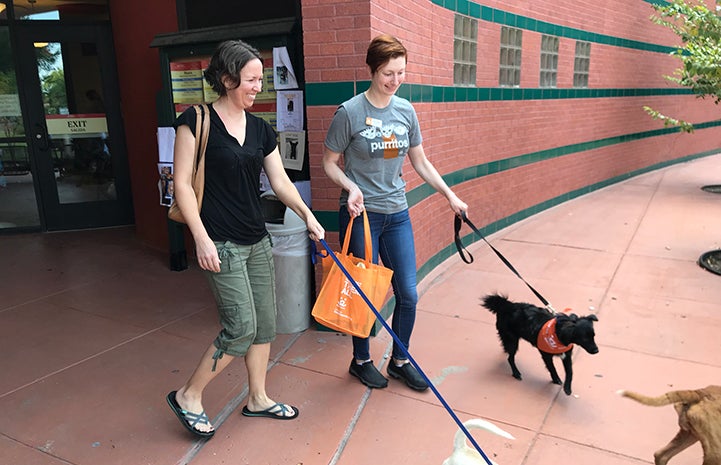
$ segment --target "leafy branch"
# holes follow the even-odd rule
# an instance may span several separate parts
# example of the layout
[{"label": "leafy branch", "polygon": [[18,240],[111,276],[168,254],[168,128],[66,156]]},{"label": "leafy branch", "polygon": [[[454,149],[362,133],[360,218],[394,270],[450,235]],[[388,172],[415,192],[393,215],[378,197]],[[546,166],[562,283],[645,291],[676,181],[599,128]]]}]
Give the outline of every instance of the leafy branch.
[{"label": "leafy branch", "polygon": [[688,133],[692,133],[694,130],[693,124],[664,115],[648,106],[644,106],[643,108],[653,119],[662,121],[665,127],[677,126],[681,130]]},{"label": "leafy branch", "polygon": [[[682,66],[674,72],[675,76],[664,76],[669,80],[689,89],[700,98],[711,97],[716,105],[721,101],[721,18],[715,8],[711,10],[702,1],[690,3],[685,0],[673,0],[664,4],[655,4],[654,7],[658,14],[651,17],[652,21],[669,29],[679,36],[683,45],[671,53],[682,61]],[[685,132],[693,132],[693,124],[664,115],[648,107],[643,108],[652,117],[663,121],[665,126],[677,126]]]}]

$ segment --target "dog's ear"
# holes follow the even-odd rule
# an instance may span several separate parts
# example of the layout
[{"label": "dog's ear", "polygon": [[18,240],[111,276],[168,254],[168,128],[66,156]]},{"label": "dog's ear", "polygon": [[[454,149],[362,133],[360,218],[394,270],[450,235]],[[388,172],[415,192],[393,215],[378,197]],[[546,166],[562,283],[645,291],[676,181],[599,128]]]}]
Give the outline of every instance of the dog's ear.
[{"label": "dog's ear", "polygon": [[586,317],[586,318],[592,321],[598,321],[598,319],[596,315],[595,314],[591,314],[587,316]]}]

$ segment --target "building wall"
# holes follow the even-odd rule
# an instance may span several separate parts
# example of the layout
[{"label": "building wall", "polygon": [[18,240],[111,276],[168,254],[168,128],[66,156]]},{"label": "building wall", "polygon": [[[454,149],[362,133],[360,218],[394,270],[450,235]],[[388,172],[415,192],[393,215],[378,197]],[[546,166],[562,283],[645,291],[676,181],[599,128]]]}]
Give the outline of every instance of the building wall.
[{"label": "building wall", "polygon": [[[599,3],[551,0],[522,1],[408,0],[333,1],[302,0],[309,149],[313,209],[329,230],[329,242],[337,246],[337,210],[339,189],[324,176],[321,166],[324,136],[337,105],[366,88],[369,75],[364,63],[366,46],[372,37],[383,32],[397,36],[409,51],[407,79],[398,94],[412,101],[419,115],[427,155],[455,191],[470,206],[469,218],[487,234],[566,200],[644,172],[717,151],[721,145],[718,109],[711,101],[698,99],[666,80],[681,63],[668,53],[677,42],[675,35],[648,20],[654,11],[649,1],[612,0]],[[414,228],[420,278],[455,252],[451,224],[453,218],[444,198],[431,192],[408,164],[404,172]],[[478,18],[478,67],[476,89],[453,88],[453,25],[456,12]],[[518,89],[498,89],[500,30],[505,25],[523,29],[521,85]],[[560,36],[557,90],[539,89],[540,46],[542,33]],[[572,90],[574,53],[576,39],[592,42],[588,90]],[[649,117],[643,109],[644,105],[699,125],[693,134],[680,133]]]},{"label": "building wall", "polygon": [[121,103],[128,153],[137,235],[146,244],[161,250],[168,250],[167,208],[159,205],[157,161],[158,157],[157,133],[158,119],[156,107],[156,95],[162,88],[158,48],[149,47],[156,34],[178,31],[175,0],[161,0],[150,2],[142,2],[138,0],[130,0],[123,2],[110,2],[111,16],[118,71]]},{"label": "building wall", "polygon": [[[717,150],[721,144],[716,105],[683,92],[665,79],[680,63],[668,54],[677,37],[649,20],[653,10],[649,1],[610,0],[601,4],[551,0],[526,1],[404,0],[302,0],[304,59],[313,209],[329,231],[329,243],[337,245],[337,206],[339,189],[326,178],[320,166],[325,133],[337,105],[366,88],[370,77],[364,62],[367,43],[383,31],[399,36],[409,50],[408,80],[399,93],[413,102],[420,119],[427,155],[456,192],[470,205],[469,218],[487,234],[541,210],[629,176]],[[142,4],[144,15],[137,15],[139,0],[110,3],[138,235],[142,241],[165,252],[168,246],[166,210],[157,203],[156,95],[161,88],[158,49],[149,46],[156,34],[177,31],[175,0]],[[429,190],[409,166],[404,170],[415,231],[420,277],[454,253],[451,218],[445,199]],[[478,66],[476,88],[453,88],[453,22],[456,11],[478,18]],[[514,24],[524,30],[521,88],[501,90],[498,86],[500,27]],[[557,97],[539,89],[539,58],[542,31],[560,35]],[[574,93],[572,88],[573,54],[577,36],[592,43],[589,91]],[[641,109],[645,105],[701,125],[693,134],[677,134],[651,118]]]}]

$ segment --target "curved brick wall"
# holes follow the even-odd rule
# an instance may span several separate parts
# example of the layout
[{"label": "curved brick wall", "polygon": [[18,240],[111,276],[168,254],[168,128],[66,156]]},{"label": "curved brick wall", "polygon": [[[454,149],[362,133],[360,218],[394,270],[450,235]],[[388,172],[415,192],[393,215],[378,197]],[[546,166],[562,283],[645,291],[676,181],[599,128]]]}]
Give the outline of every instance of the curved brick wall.
[{"label": "curved brick wall", "polygon": [[[408,79],[399,93],[413,102],[420,118],[427,155],[453,188],[470,206],[469,217],[488,234],[539,211],[604,186],[653,169],[716,152],[721,144],[718,106],[697,98],[664,79],[681,63],[669,55],[677,37],[649,20],[654,10],[649,2],[616,0],[589,3],[561,0],[474,3],[461,0],[332,1],[302,0],[309,146],[313,208],[329,230],[329,244],[337,244],[336,210],[339,191],[324,175],[320,165],[324,135],[337,104],[366,88],[369,77],[364,61],[367,42],[382,31],[397,35],[409,50]],[[450,211],[444,198],[431,194],[409,165],[405,172],[416,235],[419,278],[454,253]],[[453,88],[453,23],[456,12],[478,18],[478,65],[476,89]],[[524,29],[520,89],[498,88],[499,34],[503,25]],[[542,33],[560,36],[557,90],[539,89],[540,46]],[[572,89],[575,39],[592,42],[588,89]],[[697,124],[694,134],[680,134],[651,119],[641,108],[645,105]]]}]

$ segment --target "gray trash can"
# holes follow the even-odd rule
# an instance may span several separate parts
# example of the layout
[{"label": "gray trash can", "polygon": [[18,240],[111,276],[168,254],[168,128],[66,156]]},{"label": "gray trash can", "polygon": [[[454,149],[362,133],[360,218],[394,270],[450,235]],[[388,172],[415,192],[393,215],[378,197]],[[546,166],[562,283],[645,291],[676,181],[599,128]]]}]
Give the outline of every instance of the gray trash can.
[{"label": "gray trash can", "polygon": [[[262,193],[262,198],[265,205],[266,212],[273,211],[276,215],[280,212],[284,211],[281,222],[280,217],[272,218],[266,216],[266,228],[271,235],[275,272],[277,308],[277,333],[286,334],[301,332],[309,328],[311,324],[311,254],[310,242],[305,222],[289,208],[279,208],[284,206],[271,190]],[[276,201],[280,206],[271,206]]]}]

